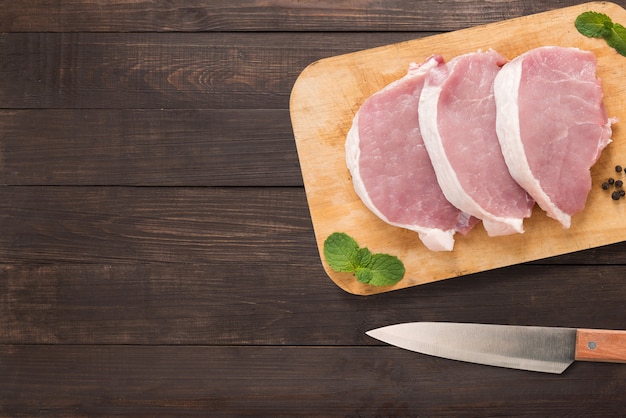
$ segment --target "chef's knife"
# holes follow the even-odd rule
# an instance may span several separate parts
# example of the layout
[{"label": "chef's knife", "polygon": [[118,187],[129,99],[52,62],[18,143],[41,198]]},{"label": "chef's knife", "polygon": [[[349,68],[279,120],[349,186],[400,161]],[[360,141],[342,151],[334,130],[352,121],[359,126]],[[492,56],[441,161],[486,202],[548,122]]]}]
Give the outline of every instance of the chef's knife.
[{"label": "chef's knife", "polygon": [[574,360],[626,363],[626,331],[546,327],[438,322],[413,322],[387,326],[369,331],[366,334],[383,342],[416,352],[451,359],[488,365],[552,373],[562,373]]}]

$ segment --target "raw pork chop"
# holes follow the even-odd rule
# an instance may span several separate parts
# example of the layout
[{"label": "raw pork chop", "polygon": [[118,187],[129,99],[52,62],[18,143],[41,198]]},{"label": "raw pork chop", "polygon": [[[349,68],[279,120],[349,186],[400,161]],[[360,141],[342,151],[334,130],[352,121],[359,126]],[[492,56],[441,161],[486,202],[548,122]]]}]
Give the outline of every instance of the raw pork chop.
[{"label": "raw pork chop", "polygon": [[591,185],[590,167],[596,162],[605,146],[610,142],[612,132],[611,125],[616,120],[609,120],[602,101],[603,95],[600,80],[596,78],[596,57],[592,52],[571,48],[551,46],[533,49],[521,55],[504,66],[495,79],[494,88],[497,110],[496,128],[506,162],[513,177],[537,202],[547,215],[557,220],[567,229],[571,223],[571,216],[584,208]]},{"label": "raw pork chop", "polygon": [[493,81],[500,68],[508,60],[493,50],[485,52],[477,52],[458,56],[446,64],[442,62],[428,73],[419,103],[419,118],[421,130],[426,147],[433,163],[439,184],[447,199],[459,209],[481,219],[489,236],[497,236],[523,232],[523,219],[531,215],[534,201],[509,174],[496,133],[496,107],[493,92]]},{"label": "raw pork chop", "polygon": [[440,56],[433,56],[420,66],[412,64],[407,75],[384,88],[367,99],[356,114],[345,144],[347,165],[351,173],[355,191],[367,207],[380,218],[389,224],[416,231],[424,244],[430,249],[436,251],[449,251],[453,249],[455,232],[467,233],[477,220],[462,212],[449,203],[438,186],[433,168],[423,144],[418,122],[418,102],[426,73],[443,60]]}]

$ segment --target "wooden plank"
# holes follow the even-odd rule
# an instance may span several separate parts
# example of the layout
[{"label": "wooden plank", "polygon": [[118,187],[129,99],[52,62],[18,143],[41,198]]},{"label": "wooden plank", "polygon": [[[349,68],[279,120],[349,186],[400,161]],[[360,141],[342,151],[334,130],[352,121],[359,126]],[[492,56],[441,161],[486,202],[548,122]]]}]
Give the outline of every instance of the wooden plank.
[{"label": "wooden plank", "polygon": [[[317,252],[303,188],[239,188],[119,187],[82,187],[2,186],[0,204],[0,259],[5,263],[43,263],[47,262],[114,263],[152,262],[201,264],[230,261],[235,258],[241,262],[274,262]],[[606,248],[580,252],[566,259],[568,263],[587,264],[626,264],[626,244],[617,244]],[[557,258],[545,262],[552,263],[564,263]]]},{"label": "wooden plank", "polygon": [[554,416],[569,415],[616,416],[626,408],[626,366],[611,364],[576,363],[561,376],[469,364],[425,356],[392,347],[325,347],[87,346],[44,345],[40,346],[0,346],[0,375],[4,376],[0,390],[0,414],[7,416],[55,415],[60,416],[228,416],[317,417],[340,416]]},{"label": "wooden plank", "polygon": [[153,110],[83,109],[77,110],[38,109],[0,111],[0,185],[72,185],[201,186],[302,186],[302,180],[288,110]]},{"label": "wooden plank", "polygon": [[3,187],[0,206],[0,259],[7,263],[78,262],[131,263],[140,261],[186,263],[203,263],[237,260],[241,262],[274,262],[278,253],[282,258],[298,257],[300,248],[292,245],[297,242],[315,246],[302,188],[218,188],[118,187],[111,188],[75,187]]},{"label": "wooden plank", "polygon": [[3,59],[2,76],[0,80],[1,109],[44,108],[75,108],[217,109],[237,108],[246,109],[287,109],[291,89],[300,71],[312,62],[321,58],[420,37],[423,33],[407,32],[403,33],[335,34],[286,33],[270,33],[260,36],[254,33],[171,33],[117,34],[71,33],[18,33],[0,34],[0,55]]},{"label": "wooden plank", "polygon": [[327,237],[338,230],[354,237],[359,244],[377,253],[388,253],[399,257],[404,263],[407,271],[405,279],[393,286],[378,288],[355,284],[349,274],[335,272],[325,263],[329,276],[346,291],[362,294],[392,290],[485,270],[567,253],[622,241],[626,218],[626,205],[611,200],[610,194],[599,187],[607,177],[615,175],[614,166],[622,163],[625,149],[624,132],[617,126],[613,134],[613,142],[604,152],[592,171],[593,186],[587,200],[585,210],[573,216],[571,229],[565,229],[537,207],[524,226],[525,233],[500,237],[489,237],[480,225],[465,236],[456,236],[455,250],[438,252],[429,251],[420,241],[417,233],[386,224],[368,210],[355,193],[345,161],[345,139],[356,112],[365,99],[384,86],[405,74],[411,61],[422,62],[434,53],[440,53],[447,60],[464,53],[493,48],[510,59],[530,49],[544,45],[574,46],[594,52],[598,59],[598,74],[605,92],[604,103],[610,116],[626,121],[625,105],[626,94],[622,81],[624,76],[623,67],[614,65],[618,55],[604,40],[587,38],[576,31],[574,21],[579,14],[590,9],[608,14],[618,21],[626,21],[626,11],[616,4],[596,2],[479,27],[326,59],[309,66],[298,78],[291,97],[291,111],[297,147],[318,245],[320,252]]},{"label": "wooden plank", "polygon": [[[180,0],[176,2],[156,1],[118,1],[114,3],[77,0],[31,0],[16,2],[5,1],[2,5],[3,12],[0,16],[0,32],[80,32],[201,31],[412,31],[453,30],[548,10],[555,7],[544,2],[510,1],[446,1],[428,0],[417,3],[413,1],[363,1],[345,0],[305,3],[282,0],[273,1],[261,0],[242,1],[214,0],[209,3],[199,0]],[[576,4],[573,0],[559,2],[560,7]]]},{"label": "wooden plank", "polygon": [[276,262],[232,261],[211,261],[209,256],[204,264],[173,263],[47,264],[0,264],[0,344],[100,344],[163,345],[354,345],[375,344],[364,335],[367,330],[395,323],[416,321],[448,321],[623,329],[623,302],[626,298],[626,288],[623,284],[623,265],[597,266],[521,265],[366,298],[346,295],[326,277],[313,248],[299,245],[300,254],[287,257],[278,249]]}]

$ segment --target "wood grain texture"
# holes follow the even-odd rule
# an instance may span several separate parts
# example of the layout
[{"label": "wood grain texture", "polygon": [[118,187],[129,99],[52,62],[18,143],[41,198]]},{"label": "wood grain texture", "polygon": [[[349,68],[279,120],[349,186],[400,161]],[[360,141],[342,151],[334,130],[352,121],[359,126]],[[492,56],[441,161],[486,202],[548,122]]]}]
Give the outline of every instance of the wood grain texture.
[{"label": "wood grain texture", "polygon": [[293,242],[312,243],[310,220],[307,214],[302,188],[160,188],[24,187],[10,187],[5,189],[0,205],[0,260],[13,263],[46,262],[100,262],[131,263],[140,261],[184,263],[196,263],[232,261],[274,262],[277,253],[286,258],[299,256],[299,247],[294,247]]},{"label": "wood grain texture", "polygon": [[[412,61],[422,62],[434,53],[441,54],[447,60],[461,54],[493,48],[510,59],[530,49],[545,45],[576,47],[593,52],[598,60],[597,76],[602,80],[605,107],[611,116],[626,121],[624,110],[623,68],[613,65],[618,54],[601,39],[590,39],[579,34],[572,23],[579,14],[591,9],[609,14],[618,21],[626,21],[626,10],[616,4],[596,2],[492,24],[321,60],[307,67],[296,81],[291,98],[291,114],[304,182],[320,253],[327,237],[334,232],[345,232],[354,237],[358,243],[374,252],[391,254],[401,258],[406,268],[405,278],[393,286],[375,288],[355,282],[348,274],[335,272],[325,263],[325,267],[331,279],[348,292],[368,294],[408,287],[485,270],[581,250],[622,241],[626,217],[626,206],[618,204],[600,186],[607,176],[615,175],[614,167],[624,161],[622,156],[626,150],[624,131],[617,125],[613,131],[613,141],[592,169],[592,188],[587,198],[585,210],[574,215],[571,228],[565,229],[536,206],[531,217],[524,222],[525,233],[489,238],[480,224],[464,237],[456,233],[454,251],[432,252],[420,242],[417,233],[386,224],[365,207],[355,192],[345,160],[345,139],[359,106],[375,92],[404,75]],[[501,34],[495,40],[493,33]]]},{"label": "wood grain texture", "polygon": [[[612,367],[608,364],[576,363],[561,376],[496,368],[429,357],[391,347],[209,347],[133,346],[66,346],[62,345],[0,347],[0,375],[4,376],[0,391],[0,414],[10,416],[43,415],[66,416],[139,415],[162,416],[225,416],[320,417],[336,416],[373,417],[419,416],[424,413],[431,416],[558,416],[564,411],[575,411],[590,416],[612,416],[626,408],[626,399],[614,394],[626,392],[626,368]],[[574,377],[593,373],[603,377],[590,380]]]},{"label": "wood grain texture", "polygon": [[457,1],[446,1],[444,8],[441,1],[431,0],[416,2],[375,0],[362,1],[348,0],[305,2],[296,2],[288,0],[254,0],[242,2],[235,2],[228,0],[213,0],[209,2],[199,0],[159,1],[144,1],[122,0],[114,3],[76,0],[32,0],[16,2],[5,0],[0,3],[4,12],[0,15],[0,32],[122,32],[155,31],[201,32],[206,31],[424,31],[446,31],[544,11],[575,4],[575,0],[560,1],[557,5],[539,1]]},{"label": "wood grain texture", "polygon": [[[245,188],[163,187],[14,186],[4,187],[0,207],[0,261],[13,263],[128,263],[141,262],[201,264],[224,261],[267,263],[298,258],[305,254],[318,254],[304,191],[300,188]],[[541,264],[626,264],[625,243],[620,243],[601,250],[589,250],[566,256],[543,260]],[[317,260],[306,261],[319,263],[319,254]]]},{"label": "wood grain texture", "polygon": [[0,185],[51,185],[194,186],[302,186],[302,180],[287,110],[239,109],[209,110],[81,109],[0,110]]},{"label": "wood grain texture", "polygon": [[[621,329],[623,325],[623,302],[626,298],[622,275],[623,266],[600,266],[522,265],[369,297],[357,297],[346,294],[326,277],[313,246],[300,244],[297,258],[278,248],[274,254],[281,262],[265,262],[262,257],[247,261],[211,261],[226,257],[208,253],[205,263],[112,262],[108,263],[70,262],[5,264],[0,265],[0,316],[4,321],[0,329],[0,344],[145,345],[361,346],[385,345],[366,336],[365,332],[373,328],[415,320],[466,322]],[[601,301],[602,309],[596,309],[592,301]]]},{"label": "wood grain texture", "polygon": [[576,360],[589,361],[626,363],[626,331],[589,329],[578,329],[576,335],[576,347],[575,356]]},{"label": "wood grain texture", "polygon": [[300,71],[317,59],[415,38],[425,35],[417,32],[363,34],[355,37],[349,34],[270,33],[260,37],[252,33],[154,33],[130,34],[108,33],[103,34],[83,33],[12,33],[0,34],[0,56],[6,57],[1,66],[0,89],[3,109],[71,108],[208,109],[287,109],[290,91]]}]

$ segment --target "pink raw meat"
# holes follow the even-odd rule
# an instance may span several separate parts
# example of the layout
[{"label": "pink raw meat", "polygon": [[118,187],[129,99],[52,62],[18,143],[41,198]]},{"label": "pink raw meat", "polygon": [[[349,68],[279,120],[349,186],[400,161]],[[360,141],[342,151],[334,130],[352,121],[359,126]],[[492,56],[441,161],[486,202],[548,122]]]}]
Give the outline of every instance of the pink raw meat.
[{"label": "pink raw meat", "polygon": [[602,101],[603,95],[600,81],[596,76],[597,57],[591,52],[572,48],[548,46],[533,49],[519,56],[504,66],[495,79],[494,88],[497,110],[496,126],[503,153],[511,174],[549,216],[557,220],[566,228],[570,227],[572,215],[583,210],[591,187],[590,167],[597,161],[602,151],[610,141],[612,133],[611,126],[616,120],[608,118]]},{"label": "pink raw meat", "polygon": [[412,64],[407,75],[387,86],[367,99],[356,114],[345,144],[347,165],[351,173],[355,191],[367,207],[380,218],[389,224],[418,232],[420,239],[430,249],[436,251],[449,251],[453,249],[455,232],[467,233],[477,221],[456,208],[447,201],[437,183],[433,168],[423,143],[418,121],[418,101],[427,72],[443,60],[440,56],[433,56],[420,66]]},{"label": "pink raw meat", "polygon": [[489,236],[497,236],[523,232],[523,219],[531,215],[534,201],[509,174],[496,133],[496,107],[493,91],[493,80],[507,60],[494,50],[460,55],[446,64],[442,62],[428,73],[419,104],[419,119],[422,135],[436,173],[439,184],[447,199],[459,209],[481,219]]}]

